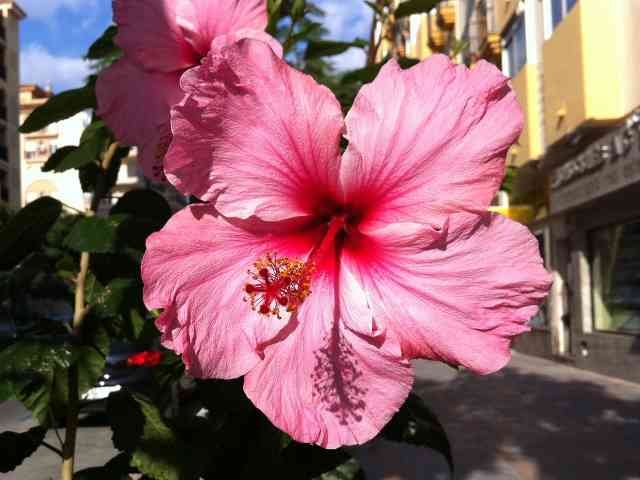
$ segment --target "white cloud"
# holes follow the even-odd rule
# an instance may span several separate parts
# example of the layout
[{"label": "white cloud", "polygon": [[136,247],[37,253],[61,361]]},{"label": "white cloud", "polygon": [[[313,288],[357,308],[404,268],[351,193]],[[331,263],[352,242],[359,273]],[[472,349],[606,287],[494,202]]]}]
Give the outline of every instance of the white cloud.
[{"label": "white cloud", "polygon": [[332,57],[332,61],[335,68],[339,71],[347,71],[357,69],[363,67],[366,63],[366,51],[359,48],[352,48],[342,54]]},{"label": "white cloud", "polygon": [[369,31],[371,27],[372,15],[371,9],[365,4],[363,0],[320,0],[317,5],[325,11],[324,25],[329,31],[329,37],[335,39],[346,40],[350,40],[358,37],[367,39],[369,35]]},{"label": "white cloud", "polygon": [[[361,0],[320,0],[317,5],[325,11],[324,25],[329,31],[327,38],[337,40],[352,40],[356,38],[369,39],[372,17],[371,9]],[[364,66],[366,59],[366,53],[360,48],[351,48],[346,52],[331,59],[337,69],[341,71],[355,69]]]},{"label": "white cloud", "polygon": [[82,9],[90,11],[96,8],[96,0],[19,0],[19,4],[30,18],[43,20],[51,18],[55,14],[58,9],[65,7],[70,10],[76,11]]},{"label": "white cloud", "polygon": [[22,50],[20,59],[21,79],[21,83],[34,83],[44,86],[51,84],[53,88],[56,92],[80,86],[90,72],[89,64],[84,60],[80,58],[60,56],[53,55],[42,46],[38,44],[31,44]]}]

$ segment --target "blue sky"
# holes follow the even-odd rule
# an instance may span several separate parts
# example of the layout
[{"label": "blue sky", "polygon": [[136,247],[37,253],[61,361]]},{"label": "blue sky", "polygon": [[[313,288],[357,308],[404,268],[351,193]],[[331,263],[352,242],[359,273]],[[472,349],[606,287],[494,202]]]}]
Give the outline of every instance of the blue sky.
[{"label": "blue sky", "polygon": [[[18,4],[27,12],[27,18],[21,24],[21,83],[37,83],[43,86],[50,84],[56,92],[81,85],[84,77],[88,74],[89,66],[81,59],[91,42],[111,23],[111,0],[17,0]],[[370,25],[370,12],[363,0],[316,0],[327,12],[325,23],[331,34],[331,38],[348,40],[357,37],[367,38]],[[364,53],[358,49],[352,49],[335,59],[336,67],[344,69],[360,67],[364,61]]]}]

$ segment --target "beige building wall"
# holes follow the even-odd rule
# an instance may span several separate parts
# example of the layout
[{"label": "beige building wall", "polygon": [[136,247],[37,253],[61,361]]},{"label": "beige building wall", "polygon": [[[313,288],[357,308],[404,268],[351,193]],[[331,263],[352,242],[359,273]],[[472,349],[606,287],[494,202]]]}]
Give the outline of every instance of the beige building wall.
[{"label": "beige building wall", "polygon": [[6,203],[15,208],[19,208],[20,196],[20,151],[18,130],[19,124],[19,109],[18,102],[19,80],[19,23],[26,15],[15,1],[0,0],[0,16],[2,23],[0,30],[0,202]]},{"label": "beige building wall", "polygon": [[543,84],[545,117],[544,122],[545,136],[549,144],[553,144],[557,140],[579,126],[586,118],[584,97],[585,89],[583,66],[583,46],[581,40],[580,9],[577,5],[558,26],[551,36],[543,45],[544,70],[544,79]]},{"label": "beige building wall", "polygon": [[[78,172],[74,169],[59,173],[51,172],[42,172],[42,167],[51,155],[59,148],[69,145],[77,145],[83,130],[90,123],[91,119],[89,112],[81,112],[73,117],[51,125],[39,131],[21,135],[21,158],[20,207],[44,195],[48,195],[58,199],[69,208],[83,211],[85,207],[85,200],[78,178]],[[35,85],[22,85],[20,93],[20,121],[23,122],[33,110],[47,101],[52,94]]]},{"label": "beige building wall", "polygon": [[[20,207],[44,195],[51,196],[61,201],[67,209],[85,211],[91,198],[83,193],[78,177],[78,170],[72,169],[62,172],[43,172],[42,167],[51,155],[59,148],[78,145],[83,131],[91,121],[90,112],[81,112],[72,117],[50,125],[40,131],[21,135],[20,169],[21,173],[20,192]],[[138,176],[136,157],[129,157],[123,161],[114,190],[114,201],[128,190],[142,186],[142,177]],[[24,121],[33,110],[47,101],[51,93],[35,85],[22,85],[20,91],[20,121]]]}]

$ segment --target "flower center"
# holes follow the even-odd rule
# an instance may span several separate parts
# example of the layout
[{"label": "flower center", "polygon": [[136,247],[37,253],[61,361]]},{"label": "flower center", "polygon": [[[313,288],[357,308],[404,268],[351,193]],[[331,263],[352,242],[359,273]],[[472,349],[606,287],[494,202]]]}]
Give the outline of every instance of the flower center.
[{"label": "flower center", "polygon": [[253,265],[254,269],[248,271],[249,275],[253,282],[245,285],[246,300],[250,303],[252,309],[263,315],[273,315],[281,319],[281,309],[291,312],[295,311],[302,302],[310,293],[310,281],[312,270],[305,262],[285,257],[277,257],[275,253],[267,253],[265,257],[258,260]]},{"label": "flower center", "polygon": [[282,311],[293,312],[297,309],[311,292],[310,288],[312,277],[317,265],[331,252],[337,236],[345,227],[345,216],[336,216],[330,221],[326,232],[319,243],[315,245],[306,262],[286,257],[279,257],[274,253],[268,253],[254,262],[253,268],[248,271],[251,281],[245,284],[244,291],[246,295],[245,299],[254,311],[266,316],[272,315],[281,318]]}]

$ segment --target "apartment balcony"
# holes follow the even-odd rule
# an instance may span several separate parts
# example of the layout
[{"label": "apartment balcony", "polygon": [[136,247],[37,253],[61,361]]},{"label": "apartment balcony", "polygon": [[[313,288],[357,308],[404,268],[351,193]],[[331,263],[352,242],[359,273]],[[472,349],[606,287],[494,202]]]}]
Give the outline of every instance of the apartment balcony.
[{"label": "apartment balcony", "polygon": [[502,38],[497,29],[494,7],[494,2],[491,0],[478,0],[475,7],[471,20],[470,29],[470,46],[473,52],[479,56],[499,66],[501,64],[502,42]]},{"label": "apartment balcony", "polygon": [[8,156],[8,147],[5,145],[0,145],[0,161],[8,162],[9,157]]},{"label": "apartment balcony", "polygon": [[436,52],[442,52],[445,48],[447,44],[448,40],[448,32],[444,30],[439,26],[438,21],[436,16],[430,15],[429,18],[429,35],[428,44],[431,49]]},{"label": "apartment balcony", "polygon": [[485,42],[485,51],[487,56],[499,58],[502,52],[502,39],[500,34],[495,33],[491,33],[487,35]]},{"label": "apartment balcony", "polygon": [[438,7],[438,11],[437,15],[438,25],[442,28],[446,30],[451,30],[455,27],[456,17],[456,9],[454,4],[445,4]]},{"label": "apartment balcony", "polygon": [[0,78],[1,78],[6,81],[7,75],[7,70],[5,65],[0,65]]}]

